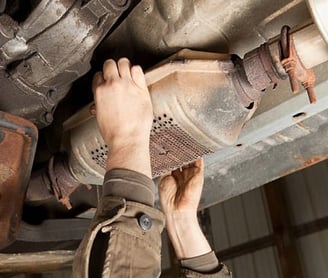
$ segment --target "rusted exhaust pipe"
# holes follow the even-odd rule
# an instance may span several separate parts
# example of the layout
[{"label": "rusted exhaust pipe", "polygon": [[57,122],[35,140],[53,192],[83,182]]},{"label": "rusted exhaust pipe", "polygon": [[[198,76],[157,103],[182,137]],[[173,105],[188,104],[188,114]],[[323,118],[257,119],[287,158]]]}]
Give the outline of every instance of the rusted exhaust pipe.
[{"label": "rusted exhaust pipe", "polygon": [[247,53],[244,59],[244,65],[247,77],[249,81],[256,90],[263,90],[278,83],[280,80],[288,78],[290,79],[292,93],[297,93],[299,90],[299,82],[307,90],[310,103],[315,103],[316,100],[313,88],[314,88],[315,76],[312,67],[328,61],[328,45],[323,38],[315,24],[311,24],[291,31],[288,26],[284,26],[279,37],[274,39]]}]

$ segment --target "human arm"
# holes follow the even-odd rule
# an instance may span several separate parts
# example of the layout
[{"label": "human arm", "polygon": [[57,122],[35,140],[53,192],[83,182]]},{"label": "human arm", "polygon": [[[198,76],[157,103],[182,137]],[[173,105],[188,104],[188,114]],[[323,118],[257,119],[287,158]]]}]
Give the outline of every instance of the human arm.
[{"label": "human arm", "polygon": [[96,73],[93,83],[93,89],[96,108],[95,112],[100,132],[105,142],[109,148],[109,152],[103,188],[103,195],[88,233],[84,238],[76,254],[73,266],[73,277],[123,277],[157,277],[160,272],[160,257],[161,239],[160,234],[163,227],[163,214],[154,208],[154,185],[151,179],[151,173],[149,151],[149,138],[153,114],[148,90],[140,67],[132,67],[127,59],[121,59],[117,64],[112,60],[106,61],[102,73]]},{"label": "human arm", "polygon": [[131,66],[129,60],[125,58],[119,60],[117,64],[112,60],[108,60],[104,63],[103,72],[96,73],[93,82],[93,86],[94,98],[96,106],[96,116],[100,132],[109,149],[109,153],[107,161],[106,171],[120,168],[132,170],[143,174],[150,178],[151,176],[151,171],[149,149],[149,140],[153,117],[153,113],[151,101],[148,89],[145,80],[143,72],[140,66]]},{"label": "human arm", "polygon": [[167,231],[177,257],[181,264],[182,268],[181,273],[182,277],[231,277],[226,267],[219,263],[200,227],[197,218],[197,210],[200,199],[204,181],[204,164],[202,159],[198,159],[193,163],[183,167],[161,177],[159,183],[159,190],[161,207],[165,215]]}]

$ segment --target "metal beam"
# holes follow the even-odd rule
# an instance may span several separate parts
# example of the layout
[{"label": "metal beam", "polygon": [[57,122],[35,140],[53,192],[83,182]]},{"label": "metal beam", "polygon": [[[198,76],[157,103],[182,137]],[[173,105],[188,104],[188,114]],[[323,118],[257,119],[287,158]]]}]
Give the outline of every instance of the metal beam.
[{"label": "metal beam", "polygon": [[286,278],[294,277],[295,278],[303,278],[304,276],[301,265],[296,246],[295,239],[288,214],[288,210],[286,206],[282,191],[282,186],[284,186],[283,178],[273,183],[266,184],[264,187],[264,191],[266,196],[269,214],[272,226],[274,242],[278,252],[278,258],[280,265],[283,277]]},{"label": "metal beam", "polygon": [[[222,261],[229,260],[243,255],[255,252],[259,250],[274,246],[275,246],[275,239],[273,234],[271,234],[266,236],[259,238],[253,240],[245,243],[230,247],[226,249],[216,252],[217,257]],[[295,238],[298,238],[324,230],[328,229],[328,217],[324,217],[319,219],[306,223],[295,226],[292,227],[292,232]]]},{"label": "metal beam", "polygon": [[291,94],[288,82],[284,82],[277,87],[275,91],[271,90],[263,99],[256,113],[243,129],[235,146],[224,149],[205,158],[205,187],[201,204],[202,208],[216,204],[260,186],[278,178],[328,158],[328,145],[325,140],[328,130],[327,122],[328,118],[328,82],[326,78],[328,74],[328,62],[314,68],[318,79],[315,89],[318,101],[314,105],[309,104],[305,90],[295,96]]},{"label": "metal beam", "polygon": [[39,273],[48,271],[52,271],[65,268],[71,266],[73,261],[75,251],[56,251],[52,251],[33,253],[7,254],[0,254],[0,273]]},{"label": "metal beam", "polygon": [[[328,158],[328,146],[327,142],[328,134],[328,108],[317,114],[296,123],[282,130],[278,130],[275,134],[251,145],[244,145],[240,147],[238,152],[228,155],[221,159],[219,153],[216,161],[212,156],[207,160],[207,164],[205,168],[205,186],[201,201],[201,207],[207,207],[218,203],[258,187],[271,181],[309,166]],[[328,92],[328,81],[320,89],[325,92]],[[266,127],[258,126],[259,129]],[[280,124],[284,124],[283,120]]]}]

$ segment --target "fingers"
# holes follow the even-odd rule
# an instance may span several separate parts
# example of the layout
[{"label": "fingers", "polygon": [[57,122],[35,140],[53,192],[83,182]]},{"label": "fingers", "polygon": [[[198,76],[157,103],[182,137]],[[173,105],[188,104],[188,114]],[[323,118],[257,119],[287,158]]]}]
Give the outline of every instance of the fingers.
[{"label": "fingers", "polygon": [[118,61],[117,65],[119,74],[121,78],[131,78],[131,66],[130,61],[126,58],[122,58]]},{"label": "fingers", "polygon": [[126,58],[121,58],[117,63],[113,60],[112,59],[106,60],[103,67],[103,71],[104,79],[107,81],[121,77],[122,78],[131,78],[131,66],[130,61]]},{"label": "fingers", "polygon": [[203,158],[198,158],[198,159],[191,163],[185,165],[181,168],[179,168],[180,172],[188,172],[188,170],[195,171],[193,170],[198,170],[197,173],[199,172],[203,172],[204,168],[204,163]]},{"label": "fingers", "polygon": [[144,74],[142,68],[140,66],[136,65],[131,68],[131,73],[132,79],[140,88],[145,89],[147,88],[147,86]]},{"label": "fingers", "polygon": [[204,162],[203,158],[198,158],[194,163],[194,167],[198,168],[202,173],[204,170]]},{"label": "fingers", "polygon": [[89,108],[89,111],[91,115],[95,116],[96,114],[96,106],[94,102]]},{"label": "fingers", "polygon": [[106,81],[110,81],[110,80],[119,78],[120,77],[117,65],[115,61],[111,59],[107,60],[106,60],[103,66],[103,77]]},{"label": "fingers", "polygon": [[97,87],[101,85],[101,84],[105,82],[105,80],[104,80],[102,72],[98,72],[94,75],[92,83],[92,90],[94,94],[95,94]]},{"label": "fingers", "polygon": [[103,68],[103,79],[107,81],[113,79],[120,78],[118,77],[125,78],[132,78],[132,80],[141,88],[146,90],[147,86],[144,74],[142,68],[138,65],[136,65],[131,68],[131,64],[129,60],[126,58],[122,58],[116,63],[114,60],[110,59],[105,61]]},{"label": "fingers", "polygon": [[173,175],[172,176],[172,172],[169,172],[159,177],[158,184],[159,193],[165,192],[170,187],[176,187],[176,181]]},{"label": "fingers", "polygon": [[167,172],[167,173],[160,176],[158,180],[158,181],[159,187],[165,179],[166,177],[171,176],[171,172]]}]

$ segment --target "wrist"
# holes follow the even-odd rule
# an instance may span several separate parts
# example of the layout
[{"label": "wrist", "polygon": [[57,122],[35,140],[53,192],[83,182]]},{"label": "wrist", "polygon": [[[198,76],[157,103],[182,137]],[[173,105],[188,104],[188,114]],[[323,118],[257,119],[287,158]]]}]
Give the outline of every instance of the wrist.
[{"label": "wrist", "polygon": [[201,229],[197,219],[197,215],[187,215],[175,214],[167,218],[166,226],[168,234],[175,251],[176,255],[178,259],[185,259],[199,256],[210,252],[211,248],[208,243]]},{"label": "wrist", "polygon": [[169,213],[165,213],[166,221],[167,224],[171,223],[177,225],[193,224],[197,224],[198,226],[197,211],[191,210],[185,211],[181,211],[177,210]]},{"label": "wrist", "polygon": [[148,150],[149,148],[149,135],[147,136],[139,136],[141,137],[134,136],[126,137],[122,138],[122,137],[118,138],[114,138],[111,140],[107,140],[106,143],[107,144],[109,148],[110,154],[113,154],[121,152],[129,152],[134,151],[140,149],[144,150],[144,149]]},{"label": "wrist", "polygon": [[108,171],[117,168],[121,168],[135,171],[143,174],[151,178],[150,154],[149,153],[149,140],[138,141],[138,140],[131,142],[131,138],[128,142],[121,141],[119,142],[113,142],[109,147],[109,153],[107,161],[106,170]]}]

